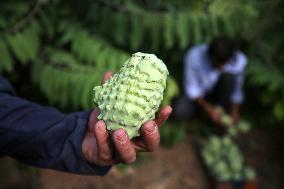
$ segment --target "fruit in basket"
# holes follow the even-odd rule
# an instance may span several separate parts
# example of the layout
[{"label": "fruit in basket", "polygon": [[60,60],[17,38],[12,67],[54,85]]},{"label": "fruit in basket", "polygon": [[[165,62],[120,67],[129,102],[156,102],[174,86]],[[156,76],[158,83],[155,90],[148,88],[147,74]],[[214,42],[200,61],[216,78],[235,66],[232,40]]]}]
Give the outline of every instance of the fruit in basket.
[{"label": "fruit in basket", "polygon": [[216,109],[216,111],[220,113],[221,117],[221,123],[226,126],[229,127],[231,127],[233,125],[233,121],[230,115],[227,114],[221,106],[218,106],[214,109]]},{"label": "fruit in basket", "polygon": [[256,175],[255,171],[251,168],[249,167],[245,167],[243,172],[244,176],[244,179],[250,181],[255,179]]},{"label": "fruit in basket", "polygon": [[164,63],[153,54],[147,54],[138,52],[132,55],[124,64],[120,71],[113,76],[101,86],[96,86],[94,89],[94,101],[100,110],[100,114],[97,118],[102,119],[106,122],[107,128],[110,131],[114,131],[120,128],[124,128],[128,134],[130,139],[140,135],[139,130],[143,123],[155,117],[155,113],[158,109],[163,98],[163,94],[166,84],[167,77],[169,73]]},{"label": "fruit in basket", "polygon": [[230,136],[226,136],[220,137],[214,135],[209,138],[207,143],[203,147],[202,152],[202,156],[212,175],[219,181],[225,181],[234,180],[238,181],[243,180],[252,180],[255,176],[255,172],[250,168],[245,166],[243,157],[242,153],[238,147],[233,141]]},{"label": "fruit in basket", "polygon": [[249,123],[244,121],[240,121],[238,125],[238,130],[242,133],[246,133],[250,130],[250,126],[251,127]]}]

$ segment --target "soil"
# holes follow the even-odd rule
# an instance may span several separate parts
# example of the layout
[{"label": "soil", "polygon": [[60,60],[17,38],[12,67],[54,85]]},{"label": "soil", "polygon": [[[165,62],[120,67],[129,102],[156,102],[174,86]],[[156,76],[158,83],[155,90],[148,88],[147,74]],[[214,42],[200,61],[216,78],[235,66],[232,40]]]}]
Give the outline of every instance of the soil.
[{"label": "soil", "polygon": [[[42,170],[40,173],[40,188],[44,189],[55,188],[53,189],[82,188],[111,189],[171,189],[175,188],[184,189],[206,189],[207,181],[193,147],[188,137],[186,140],[170,149],[162,148],[150,155],[150,154],[140,157],[141,165],[126,168],[122,173],[118,167],[113,167],[109,174],[104,177],[90,177],[74,175],[47,170]],[[55,181],[57,182],[48,182],[51,180]]]},{"label": "soil", "polygon": [[[9,158],[4,158],[0,159],[0,188],[11,188],[15,189],[20,188],[61,189],[87,189],[91,188],[100,189],[189,189],[207,189],[210,181],[195,148],[192,142],[193,137],[189,135],[185,140],[171,148],[161,148],[156,152],[149,154],[145,153],[139,156],[138,162],[132,166],[115,166],[105,177],[91,176],[83,176],[65,173],[44,169],[36,169],[25,166]],[[256,169],[261,188],[281,189],[284,188],[284,180],[283,161],[284,153],[283,130],[266,129],[254,131],[247,135],[241,136],[238,140],[239,145],[243,151],[248,164]]]}]

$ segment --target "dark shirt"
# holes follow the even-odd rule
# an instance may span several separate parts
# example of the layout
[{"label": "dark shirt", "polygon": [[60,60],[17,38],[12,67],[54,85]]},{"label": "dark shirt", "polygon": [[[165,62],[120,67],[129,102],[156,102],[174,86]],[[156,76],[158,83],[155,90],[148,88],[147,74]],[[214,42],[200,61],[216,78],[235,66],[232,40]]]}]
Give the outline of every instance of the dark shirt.
[{"label": "dark shirt", "polygon": [[82,141],[85,133],[90,112],[77,112],[69,114],[64,114],[55,109],[56,108],[41,106],[15,96],[13,88],[4,78],[0,76],[0,156],[10,156],[22,162],[42,168],[47,168],[79,174],[105,175],[111,167],[101,167],[87,162],[84,158],[82,152]]}]

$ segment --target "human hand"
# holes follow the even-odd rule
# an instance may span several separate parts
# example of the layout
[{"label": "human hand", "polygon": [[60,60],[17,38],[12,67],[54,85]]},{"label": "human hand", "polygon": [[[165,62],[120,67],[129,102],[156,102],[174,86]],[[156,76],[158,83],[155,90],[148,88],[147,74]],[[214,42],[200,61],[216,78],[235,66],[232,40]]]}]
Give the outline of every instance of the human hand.
[{"label": "human hand", "polygon": [[221,112],[216,109],[217,108],[211,107],[213,108],[210,108],[209,112],[208,110],[209,115],[213,122],[218,123],[216,124],[221,124],[222,123],[221,118]]},{"label": "human hand", "polygon": [[[141,128],[141,136],[130,140],[125,130],[123,129],[119,129],[110,134],[107,130],[105,122],[102,120],[98,120],[99,110],[98,108],[94,109],[91,114],[89,119],[88,126],[85,136],[83,140],[82,147],[83,154],[86,160],[91,163],[102,166],[112,165],[121,162],[128,164],[133,163],[136,158],[136,153],[139,151],[153,151],[157,149],[160,141],[160,137],[158,128],[164,123],[169,116],[173,109],[169,106],[165,107],[161,108],[157,115],[155,120],[150,120],[145,123]],[[107,80],[111,77],[111,73],[107,72],[104,76],[103,82]]]}]

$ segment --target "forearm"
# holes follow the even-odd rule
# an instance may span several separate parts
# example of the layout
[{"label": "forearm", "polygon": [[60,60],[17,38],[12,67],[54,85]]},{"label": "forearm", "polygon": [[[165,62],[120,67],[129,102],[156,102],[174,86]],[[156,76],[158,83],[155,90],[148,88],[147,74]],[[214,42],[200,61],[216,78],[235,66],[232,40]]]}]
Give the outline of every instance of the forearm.
[{"label": "forearm", "polygon": [[4,156],[7,155],[15,158],[20,161],[39,167],[48,168],[80,174],[88,174],[101,175],[106,173],[108,169],[88,164],[83,157],[82,150],[82,142],[85,132],[88,120],[89,113],[87,112],[74,113],[67,115],[60,112],[53,108],[40,106],[12,95],[12,92],[3,90],[3,83],[0,82],[0,156]]},{"label": "forearm", "polygon": [[240,106],[241,105],[234,103],[232,103],[231,106],[231,113],[230,111],[231,115],[234,125],[239,121]]},{"label": "forearm", "polygon": [[202,107],[202,108],[205,112],[209,113],[214,110],[214,107],[211,105],[213,104],[211,104],[206,100],[202,97],[198,97],[196,100],[197,104]]}]

